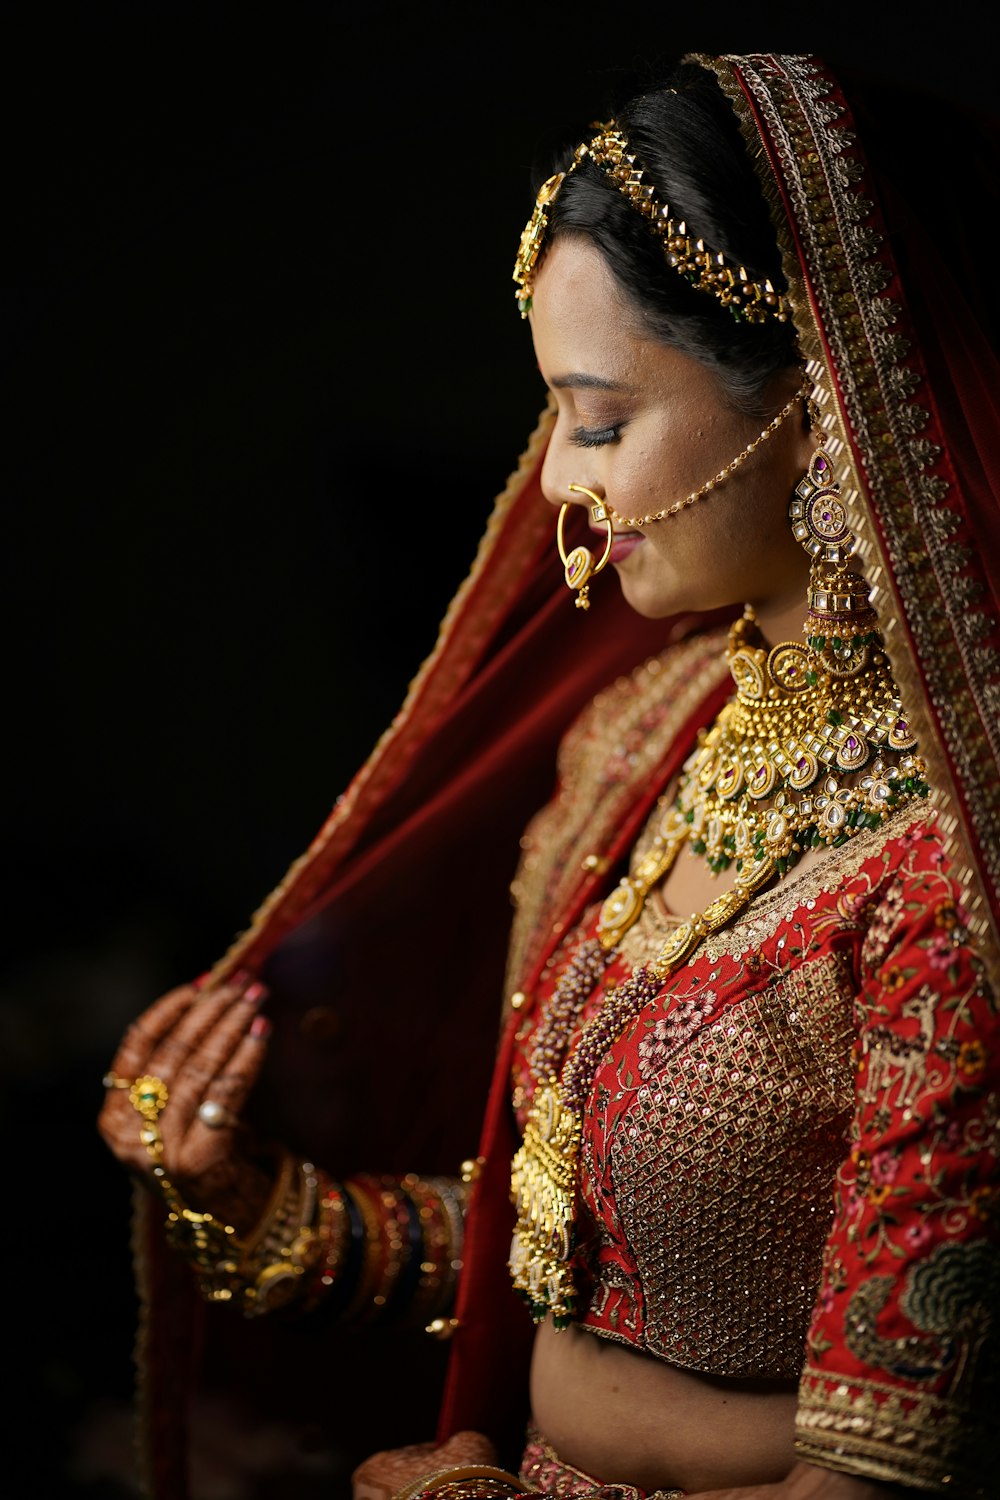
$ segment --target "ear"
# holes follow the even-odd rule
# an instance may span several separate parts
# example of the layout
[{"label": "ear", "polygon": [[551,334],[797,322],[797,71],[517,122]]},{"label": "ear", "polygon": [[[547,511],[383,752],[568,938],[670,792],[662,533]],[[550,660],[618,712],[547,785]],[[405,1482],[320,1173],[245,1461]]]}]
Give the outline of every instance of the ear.
[{"label": "ear", "polygon": [[795,422],[796,454],[802,473],[806,471],[818,445],[813,429],[807,404],[803,400],[801,410]]}]

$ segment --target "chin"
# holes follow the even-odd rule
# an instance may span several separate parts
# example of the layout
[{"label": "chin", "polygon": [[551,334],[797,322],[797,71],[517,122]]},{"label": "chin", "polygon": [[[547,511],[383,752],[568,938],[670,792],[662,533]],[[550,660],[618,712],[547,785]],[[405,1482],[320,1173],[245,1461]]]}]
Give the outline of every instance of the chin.
[{"label": "chin", "polygon": [[667,618],[688,611],[699,611],[704,608],[703,604],[693,602],[679,591],[665,589],[662,584],[658,587],[645,580],[625,576],[618,574],[622,594],[627,604],[638,614],[647,619]]}]

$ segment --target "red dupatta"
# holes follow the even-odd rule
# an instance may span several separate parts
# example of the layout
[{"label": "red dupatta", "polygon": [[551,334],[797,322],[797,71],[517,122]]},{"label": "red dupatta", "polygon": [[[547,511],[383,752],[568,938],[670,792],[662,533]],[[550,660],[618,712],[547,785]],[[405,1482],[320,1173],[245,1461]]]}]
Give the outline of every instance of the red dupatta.
[{"label": "red dupatta", "polygon": [[[545,412],[520,465],[496,503],[470,574],[459,590],[400,711],[311,844],[214,969],[214,980],[243,967],[267,976],[272,1032],[267,1063],[252,1104],[256,1127],[339,1174],[361,1169],[457,1173],[462,1159],[474,1155],[497,1042],[511,906],[509,894],[521,829],[552,790],[556,747],[567,725],[600,686],[660,649],[684,622],[642,621],[610,587],[586,615],[574,609],[554,549],[554,516],[538,487],[550,417]],[[224,1310],[203,1307],[186,1268],[161,1242],[159,1207],[140,1191],[136,1196],[135,1251],[142,1310],[137,1347],[139,1442],[144,1484],[156,1499],[187,1494],[185,1420],[203,1372],[212,1387],[274,1383],[263,1404],[301,1429],[327,1426],[375,1446],[384,1444],[395,1404],[409,1405],[425,1436],[433,1429],[447,1350],[418,1334],[389,1346],[376,1331],[304,1333],[278,1326],[243,1325]],[[348,1363],[353,1377],[332,1410],[323,1365]]]}]

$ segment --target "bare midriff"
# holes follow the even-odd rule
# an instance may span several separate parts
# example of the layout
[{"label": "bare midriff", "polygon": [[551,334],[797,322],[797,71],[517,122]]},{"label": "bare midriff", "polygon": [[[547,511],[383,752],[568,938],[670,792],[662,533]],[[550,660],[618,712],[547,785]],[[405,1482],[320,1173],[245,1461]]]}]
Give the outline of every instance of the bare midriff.
[{"label": "bare midriff", "polygon": [[532,1419],[560,1459],[605,1483],[626,1482],[648,1491],[676,1487],[692,1492],[753,1483],[776,1482],[788,1474],[796,1461],[793,1446],[793,1420],[797,1397],[795,1382],[720,1378],[686,1371],[575,1326],[556,1331],[549,1320],[538,1328],[531,1371]]}]

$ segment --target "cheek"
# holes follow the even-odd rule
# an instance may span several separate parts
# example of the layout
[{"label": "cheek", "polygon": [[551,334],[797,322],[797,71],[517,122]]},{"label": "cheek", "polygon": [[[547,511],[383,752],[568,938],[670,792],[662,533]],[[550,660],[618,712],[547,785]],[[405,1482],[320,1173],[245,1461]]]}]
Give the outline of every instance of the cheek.
[{"label": "cheek", "polygon": [[626,513],[632,515],[658,510],[673,498],[666,494],[665,464],[663,456],[653,444],[641,446],[633,445],[627,458],[623,457],[613,464],[608,475],[608,494],[619,494],[625,504],[616,507]]},{"label": "cheek", "polygon": [[740,502],[736,510],[736,522],[765,547],[783,546],[787,541],[799,547],[792,534],[788,510],[794,484],[780,468],[762,466],[749,476],[740,494]]},{"label": "cheek", "polygon": [[703,573],[707,559],[712,558],[721,563],[725,555],[725,540],[709,522],[709,518],[699,515],[693,507],[647,527],[645,533],[653,551],[679,571],[687,573]]},{"label": "cheek", "polygon": [[617,479],[623,494],[627,492],[632,498],[632,514],[660,510],[682,499],[712,475],[712,456],[704,451],[701,441],[689,441],[685,444],[667,435],[656,435],[631,444],[627,456],[623,456],[618,469]]}]

